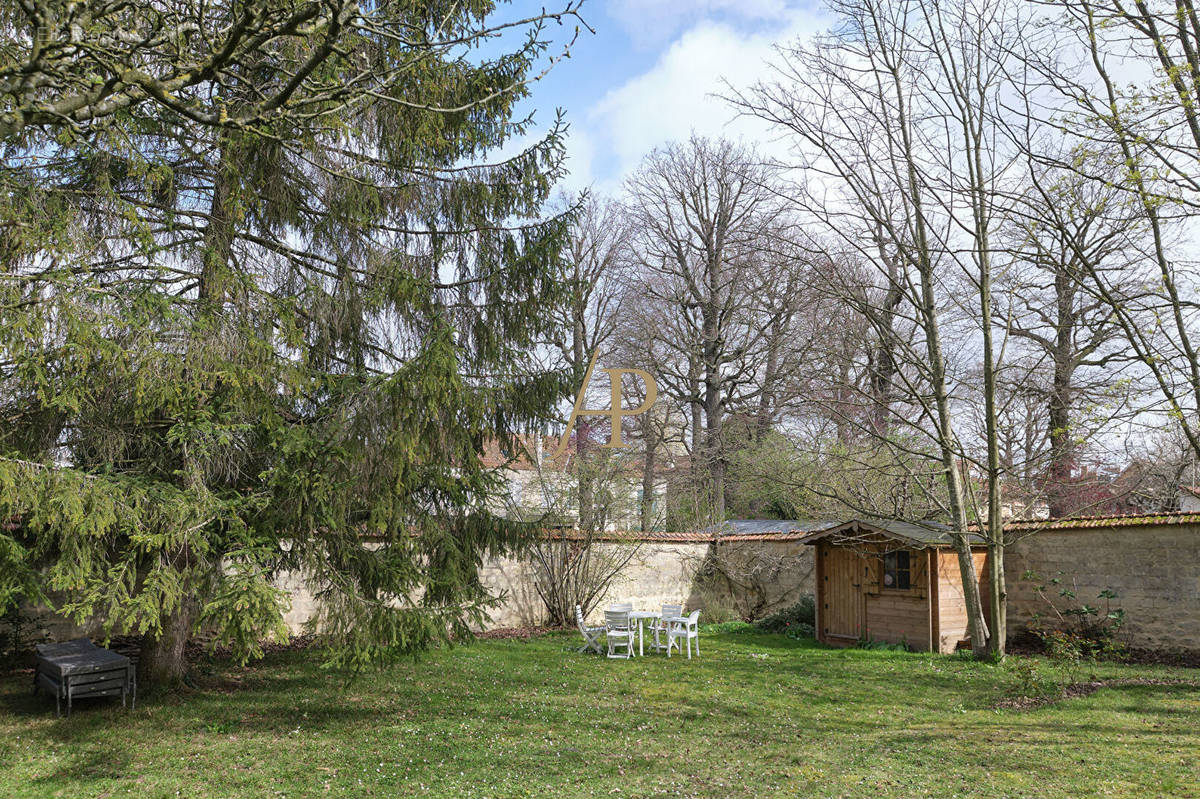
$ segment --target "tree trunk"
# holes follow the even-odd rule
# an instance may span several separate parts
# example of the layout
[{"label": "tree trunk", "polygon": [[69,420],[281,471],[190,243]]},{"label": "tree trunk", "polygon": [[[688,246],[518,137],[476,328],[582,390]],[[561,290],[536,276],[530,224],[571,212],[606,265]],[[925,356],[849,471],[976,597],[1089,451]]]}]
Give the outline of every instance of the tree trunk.
[{"label": "tree trunk", "polygon": [[[986,656],[988,649],[988,632],[969,540],[963,480],[959,467],[959,454],[946,378],[945,358],[941,346],[935,287],[935,266],[929,244],[919,182],[905,103],[899,102],[897,110],[916,236],[914,251],[920,286],[916,303],[919,321],[924,331],[931,387],[934,395],[936,434],[947,485],[953,530],[951,536],[959,564],[972,649],[977,657]],[[905,97],[898,72],[892,73],[899,98]]]},{"label": "tree trunk", "polygon": [[186,646],[189,641],[195,612],[191,601],[185,601],[175,611],[163,617],[161,630],[155,635],[147,635],[141,647],[139,663],[139,682],[156,690],[171,688],[180,684],[187,673]]},{"label": "tree trunk", "polygon": [[881,234],[877,234],[876,241],[880,256],[887,263],[888,283],[879,316],[878,340],[871,358],[872,366],[870,384],[872,408],[871,421],[873,431],[876,436],[886,438],[891,432],[891,406],[894,382],[897,370],[895,354],[895,316],[904,296],[899,262],[896,257],[887,253]]},{"label": "tree trunk", "polygon": [[[221,151],[217,164],[209,212],[209,221],[204,234],[204,254],[197,290],[197,336],[207,336],[212,334],[202,323],[218,312],[225,298],[226,271],[230,260],[234,221],[230,213],[230,197],[235,181],[226,135],[222,134],[217,141]],[[141,651],[139,670],[145,682],[158,688],[175,686],[183,680],[187,670],[186,651],[196,613],[193,596],[186,596],[173,611],[163,616],[159,633],[146,637]],[[201,491],[204,487],[203,463],[184,444],[182,454],[182,480],[186,488]],[[218,383],[213,392],[221,390]]]},{"label": "tree trunk", "polygon": [[783,331],[781,321],[777,319],[772,322],[767,357],[765,365],[756,421],[754,428],[754,436],[757,441],[762,441],[771,429],[776,411],[775,402],[775,387],[779,377]]},{"label": "tree trunk", "polygon": [[1055,350],[1053,354],[1053,375],[1048,407],[1048,434],[1050,446],[1047,493],[1049,517],[1054,518],[1067,517],[1078,510],[1077,503],[1073,501],[1070,488],[1074,465],[1071,424],[1074,331],[1074,294],[1065,269],[1060,269],[1055,280],[1057,307]]},{"label": "tree trunk", "polygon": [[1005,544],[1002,539],[998,544],[989,544],[988,583],[991,612],[991,651],[994,656],[1002,657],[1006,654],[1007,632],[1007,600],[1006,581],[1004,572]]},{"label": "tree trunk", "polygon": [[641,530],[648,533],[653,525],[654,481],[654,472],[656,464],[656,449],[655,442],[647,435],[645,441],[645,451],[643,461],[642,478],[641,523]]},{"label": "tree trunk", "polygon": [[720,389],[715,380],[706,379],[705,398],[705,417],[706,425],[704,450],[709,477],[711,497],[710,504],[713,523],[719,524],[725,520],[725,468],[724,455],[721,438],[723,425]]}]

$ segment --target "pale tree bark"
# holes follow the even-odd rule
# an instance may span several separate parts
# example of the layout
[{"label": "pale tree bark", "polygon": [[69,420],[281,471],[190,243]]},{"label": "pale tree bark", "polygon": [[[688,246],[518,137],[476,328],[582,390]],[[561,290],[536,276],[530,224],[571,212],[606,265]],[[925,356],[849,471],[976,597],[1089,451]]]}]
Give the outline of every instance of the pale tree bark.
[{"label": "pale tree bark", "polygon": [[[1145,226],[1144,262],[1150,267],[1134,288],[1117,283],[1111,271],[1082,259],[1091,292],[1104,303],[1161,398],[1161,407],[1179,428],[1196,454],[1200,451],[1200,329],[1191,288],[1199,276],[1192,259],[1178,257],[1172,231],[1191,222],[1200,212],[1200,110],[1200,15],[1189,1],[1161,3],[1075,0],[1060,5],[1059,32],[1071,35],[1085,56],[1082,62],[1063,63],[1050,52],[1032,51],[1028,56],[1069,114],[1065,130],[1078,148],[1095,159],[1067,159],[1036,151],[1037,159],[1083,176],[1101,186],[1122,188],[1138,209]],[[1118,180],[1096,165],[1115,162],[1123,168]]]},{"label": "pale tree bark", "polygon": [[[844,292],[844,300],[857,305],[883,336],[902,312],[920,333],[916,341],[895,336],[895,353],[906,365],[894,373],[895,392],[916,410],[912,417],[894,420],[908,431],[926,437],[940,465],[945,488],[943,512],[959,562],[972,646],[978,656],[1002,654],[1005,634],[1004,541],[1001,517],[1003,475],[999,456],[996,393],[1001,366],[992,299],[996,252],[992,244],[997,208],[1005,194],[1004,153],[998,152],[991,116],[1003,92],[1013,86],[1007,59],[1012,39],[1020,37],[1021,14],[1013,3],[990,8],[932,6],[903,0],[853,0],[832,6],[841,21],[840,35],[819,39],[814,46],[781,48],[774,79],[734,98],[740,108],[790,132],[811,178],[796,194],[805,211],[863,263],[873,264],[885,287],[879,300],[862,291]],[[951,335],[979,337],[983,376],[984,447],[980,455],[966,451],[956,429],[961,422],[956,406],[968,389],[955,374],[944,347],[947,308],[955,310]],[[976,532],[989,547],[989,596],[994,630],[989,627],[970,546]],[[921,449],[880,435],[880,424],[860,425],[884,445],[910,457],[921,457]],[[985,519],[974,506],[972,465],[979,467],[987,494]]]}]

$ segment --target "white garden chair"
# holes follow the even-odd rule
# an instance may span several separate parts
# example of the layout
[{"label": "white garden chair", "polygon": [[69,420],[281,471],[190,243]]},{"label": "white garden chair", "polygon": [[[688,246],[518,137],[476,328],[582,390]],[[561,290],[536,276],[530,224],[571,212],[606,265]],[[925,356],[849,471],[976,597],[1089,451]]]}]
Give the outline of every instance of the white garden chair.
[{"label": "white garden chair", "polygon": [[654,635],[653,645],[654,651],[660,651],[664,648],[664,644],[660,642],[660,634],[665,634],[667,631],[667,619],[681,617],[683,612],[683,605],[679,604],[663,604],[661,610],[661,617],[654,622],[651,628]]},{"label": "white garden chair", "polygon": [[590,650],[598,654],[604,654],[599,639],[600,634],[605,631],[605,626],[588,626],[585,621],[582,612],[581,608],[578,604],[576,607],[576,615],[577,625],[581,634],[585,640],[585,644],[577,651],[581,653]]},{"label": "white garden chair", "polygon": [[698,619],[700,614],[700,610],[694,610],[689,616],[664,619],[667,624],[667,656],[670,656],[672,645],[678,650],[682,648],[680,642],[685,642],[687,649],[687,657],[691,660],[691,641],[695,641],[697,657],[700,653],[698,637]]},{"label": "white garden chair", "polygon": [[[627,659],[633,657],[633,647],[636,631],[630,622],[628,610],[615,611],[611,610],[605,610],[605,629],[607,644],[607,657],[612,658],[623,658]],[[621,655],[617,650],[623,647],[625,652]]]}]

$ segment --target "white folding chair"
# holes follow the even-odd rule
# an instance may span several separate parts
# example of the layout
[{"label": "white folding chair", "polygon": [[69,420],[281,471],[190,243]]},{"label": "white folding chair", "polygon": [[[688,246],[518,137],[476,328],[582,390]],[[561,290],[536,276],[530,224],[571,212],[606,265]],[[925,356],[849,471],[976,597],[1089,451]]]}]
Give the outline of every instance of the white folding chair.
[{"label": "white folding chair", "polygon": [[670,618],[682,617],[683,608],[682,604],[676,605],[664,604],[661,609],[661,617],[653,622],[651,629],[654,635],[653,648],[657,651],[661,651],[665,646],[660,641],[660,633],[665,634],[667,630],[667,625],[666,620]]},{"label": "white folding chair", "polygon": [[681,649],[680,641],[685,641],[687,648],[687,657],[691,660],[691,641],[695,641],[697,657],[700,653],[698,638],[698,619],[700,614],[700,610],[695,610],[686,617],[679,617],[667,620],[667,656],[670,656],[672,645],[677,649]]},{"label": "white folding chair", "polygon": [[[636,632],[632,626],[629,617],[629,611],[625,610],[619,611],[605,610],[605,629],[607,644],[607,657],[612,658],[630,658],[634,655],[632,650]],[[620,654],[617,650],[624,647],[624,654]]]},{"label": "white folding chair", "polygon": [[578,604],[576,607],[576,615],[577,625],[581,634],[585,640],[585,644],[577,651],[581,653],[590,650],[600,654],[604,654],[599,639],[600,634],[605,631],[605,626],[588,626],[585,621],[582,612],[581,608]]}]

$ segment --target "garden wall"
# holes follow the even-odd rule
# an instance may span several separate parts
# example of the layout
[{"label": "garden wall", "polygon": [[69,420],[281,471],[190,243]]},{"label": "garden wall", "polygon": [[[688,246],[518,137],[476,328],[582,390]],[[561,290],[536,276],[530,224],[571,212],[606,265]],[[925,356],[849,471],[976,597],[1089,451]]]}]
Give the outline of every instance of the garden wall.
[{"label": "garden wall", "polygon": [[[1005,567],[1009,600],[1009,627],[1014,633],[1027,624],[1033,613],[1047,614],[1048,607],[1034,592],[1035,585],[1047,582],[1061,571],[1064,585],[1077,591],[1076,607],[1079,602],[1103,608],[1105,602],[1097,597],[1103,589],[1113,589],[1119,597],[1113,601],[1127,612],[1126,632],[1130,646],[1165,651],[1200,651],[1200,524],[1160,522],[1122,526],[1082,527],[1044,530],[1019,539],[1007,551]],[[1068,607],[1055,588],[1046,592],[1062,608]],[[1021,578],[1030,569],[1042,579],[1038,583]]]},{"label": "garden wall", "polygon": [[[710,539],[697,535],[664,533],[638,543],[633,558],[610,585],[597,607],[616,601],[631,601],[638,610],[656,610],[666,603],[684,603],[688,610],[699,609],[712,618],[718,604],[725,614],[761,616],[795,603],[801,595],[814,593],[812,550],[792,539],[722,543],[718,548]],[[546,614],[535,587],[535,571],[531,561],[502,558],[486,562],[480,572],[481,582],[493,592],[504,599],[492,612],[485,629],[544,625]],[[299,575],[291,573],[281,576],[276,583],[288,593],[292,603],[283,620],[294,635],[301,632],[317,610],[312,590]],[[37,639],[61,640],[82,635],[99,635],[99,625],[80,626],[44,609],[27,609],[33,620],[29,633]],[[597,547],[627,547],[631,544],[599,543]]]},{"label": "garden wall", "polygon": [[[666,603],[682,603],[688,608],[715,613],[717,605],[734,615],[759,617],[797,602],[801,596],[815,591],[812,549],[793,540],[729,542],[714,546],[711,541],[663,542],[650,540],[636,545],[636,555],[613,581],[597,607],[616,601],[630,601],[638,610],[656,610]],[[539,625],[546,617],[535,587],[535,571],[531,562],[503,559],[488,562],[481,571],[481,581],[495,593],[503,593],[506,599],[492,612],[489,628]],[[605,543],[594,546],[613,547],[630,545]]]},{"label": "garden wall", "polygon": [[[1036,583],[1021,579],[1026,570],[1034,570],[1045,582],[1061,571],[1066,585],[1074,585],[1079,601],[1097,606],[1099,592],[1111,587],[1128,616],[1126,630],[1131,646],[1166,651],[1200,651],[1200,523],[1156,523],[1119,526],[1051,528],[1021,536],[1009,549],[1006,559],[1010,630],[1015,633],[1027,624],[1033,614],[1049,610],[1033,591]],[[662,603],[683,601],[690,609],[713,610],[717,604],[740,615],[761,616],[796,602],[801,595],[814,593],[813,550],[793,539],[728,541],[716,548],[710,540],[683,534],[660,534],[659,539],[642,542],[634,559],[612,585],[600,604],[618,600],[632,601],[636,609],[657,609]],[[480,575],[485,585],[506,598],[493,612],[486,628],[529,626],[544,623],[544,613],[534,586],[533,566],[527,561],[499,559],[486,563]],[[299,577],[290,574],[279,581],[293,599],[285,620],[292,632],[300,632],[316,610],[312,593]],[[95,632],[42,610],[30,609],[35,621],[29,632],[32,636],[62,639]]]}]

